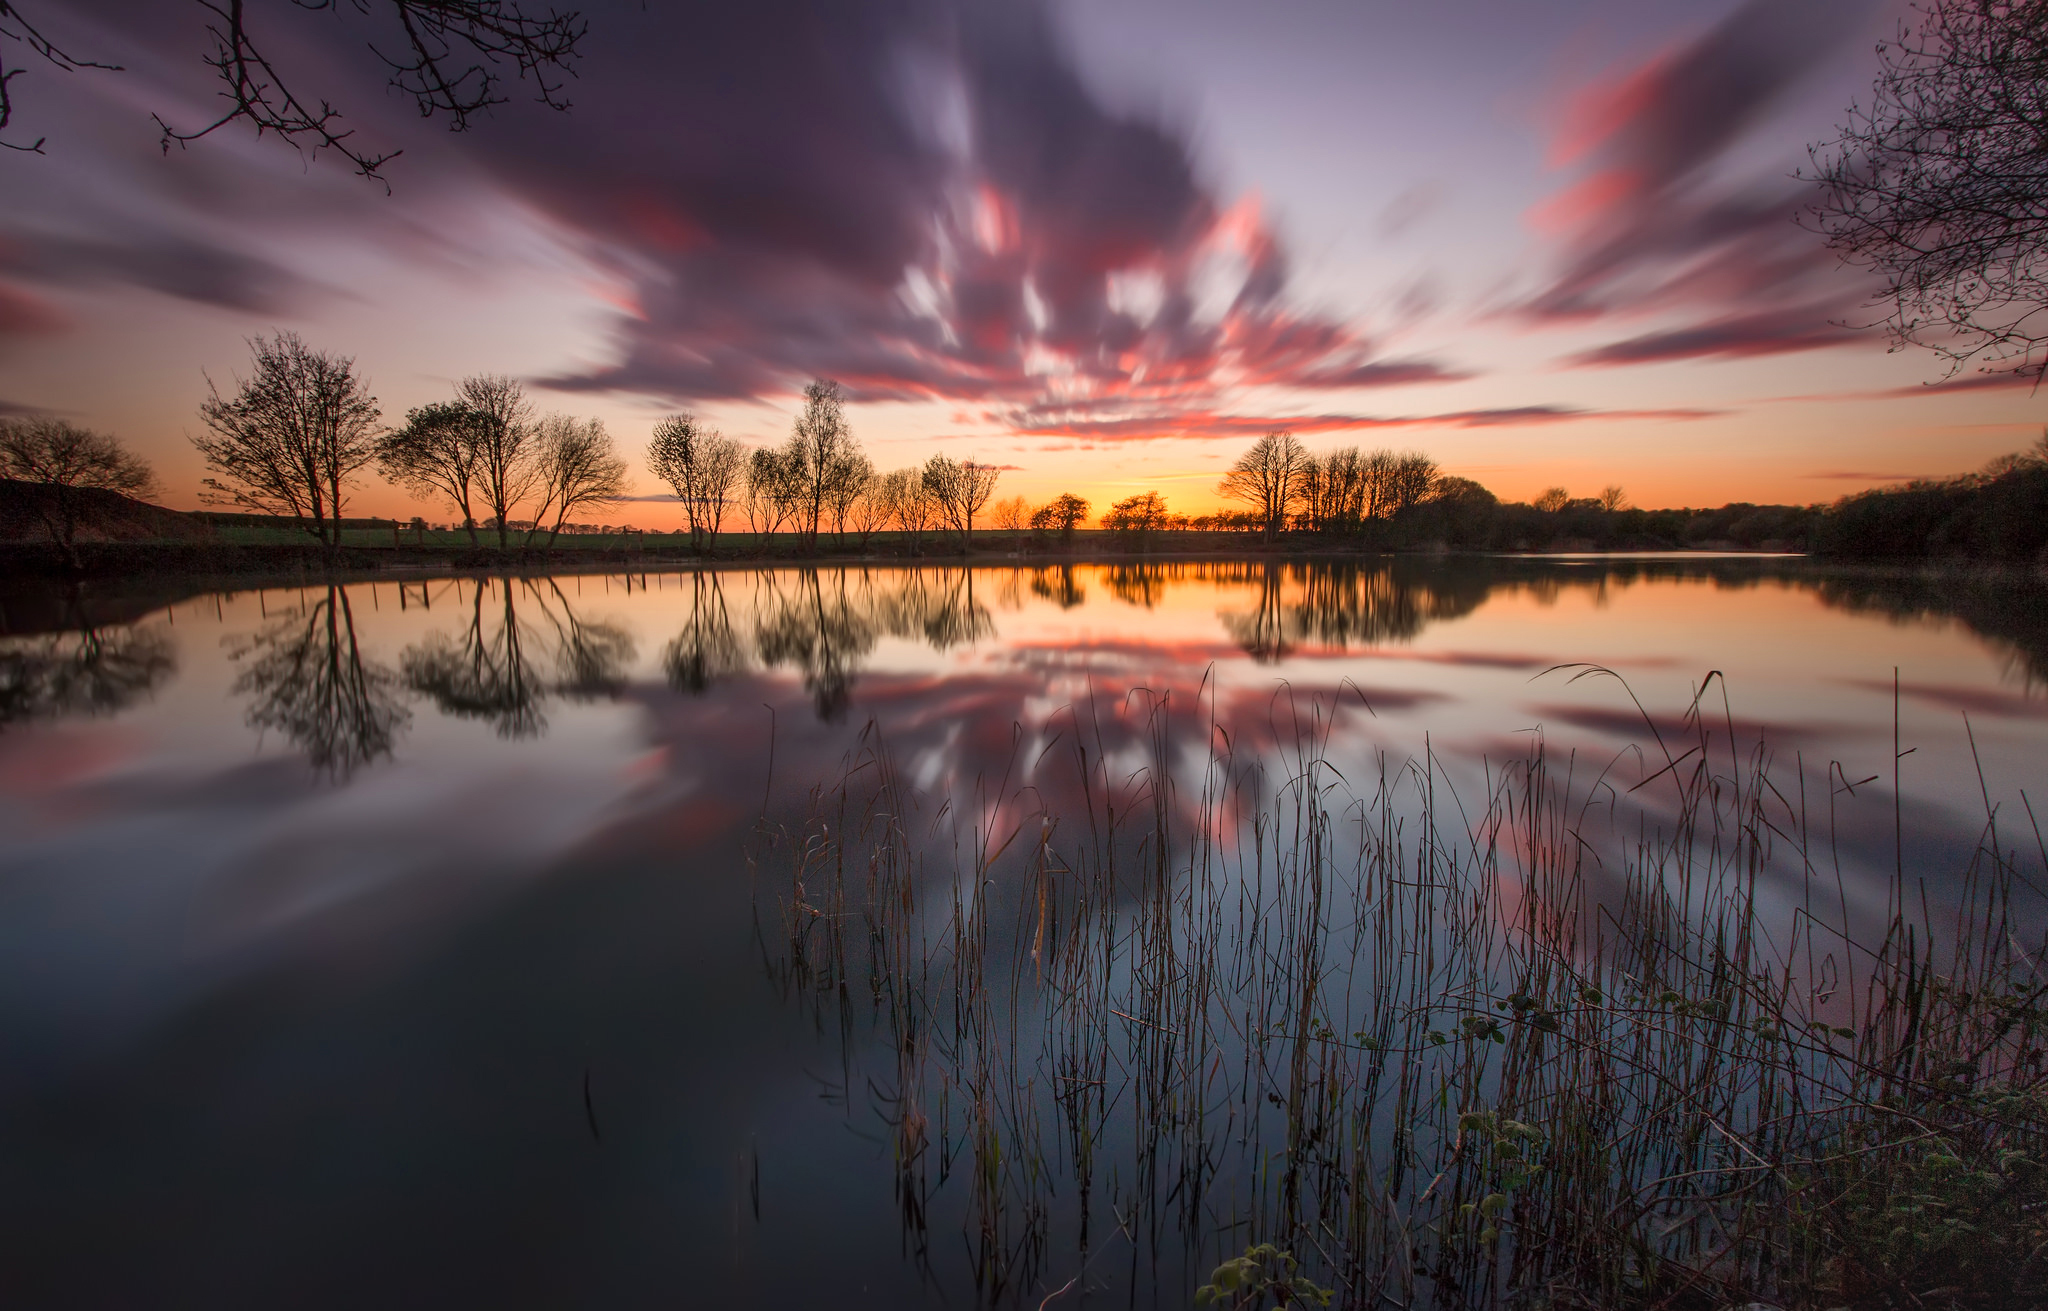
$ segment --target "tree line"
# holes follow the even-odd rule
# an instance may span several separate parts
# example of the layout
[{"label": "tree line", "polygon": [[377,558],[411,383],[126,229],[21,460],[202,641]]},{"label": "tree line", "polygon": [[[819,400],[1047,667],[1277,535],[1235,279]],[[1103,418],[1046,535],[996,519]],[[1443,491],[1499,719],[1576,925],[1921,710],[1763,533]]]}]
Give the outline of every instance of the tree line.
[{"label": "tree line", "polygon": [[[1347,447],[1312,453],[1290,432],[1262,435],[1227,470],[1216,491],[1240,508],[1194,517],[1174,512],[1156,489],[1115,501],[1099,519],[1105,534],[1142,552],[1158,534],[1211,531],[1370,550],[1449,549],[1505,551],[1733,546],[1856,556],[1946,555],[2021,561],[2043,558],[2048,540],[2048,442],[1973,475],[1854,494],[1829,507],[1730,505],[1717,510],[1635,510],[1618,484],[1585,498],[1553,486],[1527,503],[1504,503],[1476,481],[1446,474],[1423,453]],[[415,496],[444,502],[476,547],[551,546],[576,511],[616,504],[627,492],[627,463],[601,421],[538,411],[515,379],[489,374],[462,379],[450,398],[415,408],[390,428],[351,359],[312,349],[292,332],[251,341],[253,369],[227,390],[209,383],[194,443],[209,467],[201,499],[293,522],[331,551],[340,547],[350,489],[371,470]],[[994,500],[1000,472],[994,465],[936,454],[921,465],[879,471],[855,439],[838,383],[813,381],[784,443],[751,447],[679,412],[656,423],[645,463],[675,496],[696,552],[714,554],[728,525],[744,524],[758,545],[789,535],[813,552],[826,531],[868,549],[876,533],[895,532],[915,550],[937,534],[969,551],[976,528],[1033,533],[1039,546],[1054,538],[1069,546],[1090,517],[1090,502],[1069,492],[1035,507],[1022,497]],[[112,437],[45,416],[0,420],[0,475],[42,486],[34,508],[74,568],[82,567],[75,540],[95,492],[147,496],[157,485],[150,468]]]}]

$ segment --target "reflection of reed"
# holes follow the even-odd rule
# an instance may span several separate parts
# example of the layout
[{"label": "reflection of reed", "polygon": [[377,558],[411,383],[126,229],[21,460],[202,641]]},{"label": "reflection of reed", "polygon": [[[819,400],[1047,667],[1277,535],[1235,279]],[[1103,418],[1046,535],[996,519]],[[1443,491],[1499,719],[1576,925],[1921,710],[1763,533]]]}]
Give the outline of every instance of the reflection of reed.
[{"label": "reflection of reed", "polygon": [[232,655],[244,664],[233,691],[253,698],[245,718],[254,729],[278,731],[299,749],[316,771],[345,777],[359,767],[391,753],[396,737],[410,718],[398,677],[389,668],[362,658],[347,588],[329,585],[318,600],[262,632]]},{"label": "reflection of reed", "polygon": [[[406,650],[401,661],[408,686],[433,700],[442,713],[490,722],[500,738],[539,737],[546,729],[544,703],[552,695],[586,698],[617,694],[634,651],[631,636],[616,626],[583,620],[554,580],[476,579],[469,621],[456,640],[438,632]],[[495,588],[499,601],[487,608],[484,598]],[[528,614],[520,614],[522,593]]]},{"label": "reflection of reed", "polygon": [[693,575],[689,615],[663,655],[671,687],[702,694],[719,679],[758,664],[796,669],[822,717],[833,720],[846,712],[857,673],[882,637],[918,640],[941,651],[987,639],[995,633],[992,615],[976,597],[973,573],[965,569],[917,569],[884,573],[806,569],[761,572],[755,587],[751,644],[733,618],[718,574]]},{"label": "reflection of reed", "polygon": [[0,644],[0,726],[33,719],[115,713],[156,688],[176,668],[168,640],[157,628],[125,627],[83,627],[74,631],[7,640]]}]

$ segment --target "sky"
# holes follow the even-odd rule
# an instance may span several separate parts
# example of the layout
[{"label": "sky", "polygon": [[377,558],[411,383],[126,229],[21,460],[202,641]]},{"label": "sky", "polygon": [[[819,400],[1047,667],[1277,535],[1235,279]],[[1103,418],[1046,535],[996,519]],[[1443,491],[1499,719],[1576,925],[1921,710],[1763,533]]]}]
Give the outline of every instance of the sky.
[{"label": "sky", "polygon": [[[16,144],[44,138],[43,154],[0,151],[0,413],[46,413],[117,434],[156,465],[167,505],[196,508],[206,470],[188,441],[210,381],[231,388],[253,335],[288,329],[357,363],[391,423],[479,371],[517,375],[541,408],[602,418],[632,463],[635,496],[607,517],[656,529],[681,520],[639,458],[655,421],[680,410],[749,443],[780,442],[812,377],[840,380],[856,435],[882,469],[948,454],[1003,466],[999,496],[1080,492],[1098,505],[1152,488],[1188,514],[1216,508],[1216,478],[1258,433],[1287,428],[1316,450],[1351,444],[1419,450],[1509,499],[1620,484],[1643,507],[1821,501],[1900,478],[1961,472],[2035,440],[2048,404],[2006,376],[1959,375],[1919,348],[1891,349],[1866,275],[1845,267],[1798,218],[1813,193],[1797,175],[1875,78],[1877,45],[1905,12],[1894,0],[1473,0],[1419,5],[1356,0],[751,0],[745,5],[595,0],[564,113],[533,102],[527,87],[457,134],[384,87],[381,16],[253,0],[251,22],[294,89],[340,108],[361,145],[400,152],[379,183],[236,124],[166,152],[154,117],[187,129],[219,113],[197,0],[28,0],[21,7],[69,51],[122,69],[58,71],[8,44]],[[353,494],[351,514],[447,515],[369,478]]]}]

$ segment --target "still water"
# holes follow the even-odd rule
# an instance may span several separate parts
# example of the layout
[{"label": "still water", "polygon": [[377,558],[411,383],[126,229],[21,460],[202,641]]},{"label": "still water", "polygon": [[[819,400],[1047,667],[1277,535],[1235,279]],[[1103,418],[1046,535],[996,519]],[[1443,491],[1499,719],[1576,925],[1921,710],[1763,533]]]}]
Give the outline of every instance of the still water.
[{"label": "still water", "polygon": [[[2048,774],[2048,620],[2035,594],[1994,583],[1826,572],[1797,561],[1693,558],[724,571],[431,579],[164,596],[133,592],[0,597],[0,1196],[0,1294],[12,1305],[948,1305],[974,1301],[936,1232],[915,1261],[891,1191],[890,1148],[840,1034],[777,991],[749,880],[755,833],[878,748],[934,810],[1018,785],[1050,745],[1085,722],[1113,757],[1162,698],[1197,728],[1171,749],[1283,750],[1310,723],[1335,767],[1356,783],[1421,758],[1453,797],[1533,747],[1628,792],[1704,731],[1707,759],[1770,760],[1832,828],[1830,887],[1854,919],[1882,919],[1882,874],[1920,868],[1937,903],[1995,812],[2009,832],[2032,824]],[[1186,1296],[1179,1275],[1127,1282],[1164,1306]]]}]

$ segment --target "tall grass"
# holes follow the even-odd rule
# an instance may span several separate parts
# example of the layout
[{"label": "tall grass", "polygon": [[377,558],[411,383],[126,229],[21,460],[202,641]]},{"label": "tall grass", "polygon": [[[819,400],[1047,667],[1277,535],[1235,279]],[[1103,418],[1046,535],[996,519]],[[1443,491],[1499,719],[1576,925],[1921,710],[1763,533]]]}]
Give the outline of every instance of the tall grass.
[{"label": "tall grass", "polygon": [[[2042,1073],[2048,981],[2023,935],[2040,929],[2042,849],[2029,816],[2024,856],[1990,806],[1976,855],[1936,899],[1901,859],[1884,913],[1865,929],[1836,875],[1827,810],[1761,746],[1744,757],[1696,703],[1686,742],[1654,741],[1632,790],[1537,741],[1465,797],[1431,754],[1347,780],[1330,757],[1333,728],[1352,711],[1327,700],[1280,700],[1278,745],[1255,750],[1217,720],[1213,696],[1189,705],[1138,691],[1118,704],[1086,703],[1019,739],[1009,775],[962,797],[919,797],[872,728],[841,780],[811,794],[806,818],[762,827],[755,854],[763,941],[775,978],[845,1038],[851,1067],[887,1131],[907,1252],[942,1283],[965,1280],[984,1304],[1039,1306],[1111,1288],[1129,1300],[1185,1306],[1197,1289],[1228,1306],[1298,1303],[1326,1290],[1339,1306],[1719,1307],[1759,1299],[1790,1306],[2037,1306],[2048,1293],[2048,1094]],[[1771,893],[1788,876],[1803,891],[1783,914]]]}]

